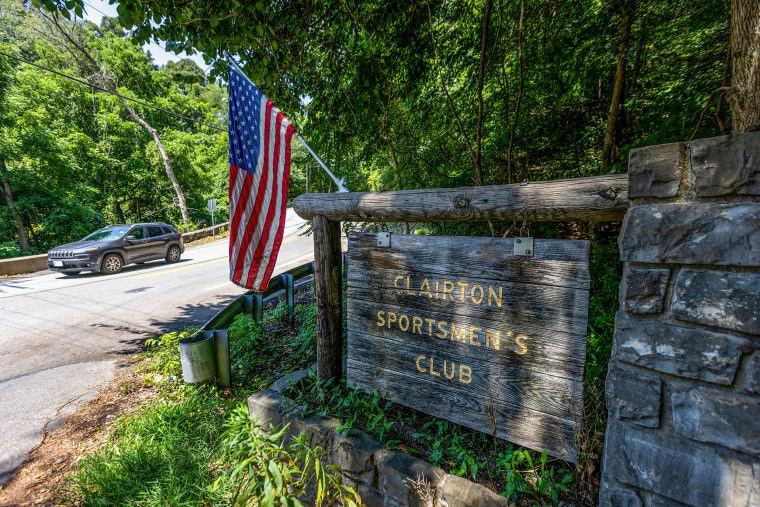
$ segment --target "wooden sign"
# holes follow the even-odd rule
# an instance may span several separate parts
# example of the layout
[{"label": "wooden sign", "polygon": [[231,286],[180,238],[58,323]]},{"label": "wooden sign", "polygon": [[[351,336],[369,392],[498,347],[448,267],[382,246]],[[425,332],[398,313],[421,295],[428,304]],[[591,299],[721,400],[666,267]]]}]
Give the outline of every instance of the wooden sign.
[{"label": "wooden sign", "polygon": [[390,247],[379,247],[377,234],[349,234],[347,278],[348,282],[348,383],[369,392],[388,393],[391,400],[421,411],[506,440],[574,462],[578,456],[574,438],[581,424],[589,289],[589,242],[535,239],[533,256],[514,256],[514,239],[407,235],[391,234]]}]

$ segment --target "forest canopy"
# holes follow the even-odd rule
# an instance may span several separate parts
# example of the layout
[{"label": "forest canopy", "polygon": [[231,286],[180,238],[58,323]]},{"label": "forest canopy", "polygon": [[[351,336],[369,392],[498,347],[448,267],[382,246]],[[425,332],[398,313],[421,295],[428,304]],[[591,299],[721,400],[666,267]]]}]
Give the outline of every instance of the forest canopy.
[{"label": "forest canopy", "polygon": [[[632,148],[730,133],[732,120],[725,91],[731,70],[729,50],[731,7],[728,1],[543,0],[399,1],[288,0],[281,2],[202,0],[177,5],[171,0],[118,0],[118,19],[104,19],[100,26],[81,21],[82,1],[33,0],[43,10],[24,9],[18,1],[2,0],[1,50],[85,80],[91,77],[69,50],[54,42],[54,30],[45,19],[51,11],[59,22],[72,27],[117,85],[120,94],[226,129],[226,57],[231,54],[260,88],[288,115],[311,145],[352,190],[387,190],[499,184],[626,172],[628,151]],[[53,242],[74,238],[106,222],[157,219],[180,222],[178,204],[152,136],[132,120],[116,97],[1,56],[0,112],[0,152],[20,215],[34,248],[41,252]],[[193,226],[207,222],[206,198],[226,200],[227,134],[138,104],[133,107],[159,132],[187,201]],[[327,192],[335,188],[295,142],[291,198],[306,190]],[[152,38],[179,52],[202,53],[211,70],[208,76],[187,59],[158,68],[139,45]],[[10,207],[0,215],[0,244],[15,245],[17,235]]]}]

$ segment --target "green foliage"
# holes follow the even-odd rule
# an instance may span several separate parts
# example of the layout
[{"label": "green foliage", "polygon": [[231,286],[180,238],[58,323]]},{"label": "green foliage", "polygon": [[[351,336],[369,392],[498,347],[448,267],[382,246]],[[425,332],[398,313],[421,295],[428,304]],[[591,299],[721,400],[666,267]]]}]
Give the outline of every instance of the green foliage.
[{"label": "green foliage", "polygon": [[347,433],[354,429],[366,432],[388,447],[419,456],[453,474],[479,482],[494,485],[512,501],[516,501],[518,494],[527,495],[540,502],[557,505],[561,498],[575,498],[578,480],[569,464],[556,460],[550,460],[546,452],[539,453],[521,448],[515,449],[512,445],[448,421],[429,416],[411,409],[397,405],[375,392],[371,394],[347,387],[345,379],[320,381],[312,370],[309,377],[292,386],[286,394],[300,407],[304,416],[313,414],[334,417],[340,420],[339,431]]},{"label": "green foliage", "polygon": [[589,304],[588,340],[585,379],[585,383],[603,383],[606,376],[607,366],[611,353],[613,331],[615,315],[619,306],[618,292],[622,276],[622,266],[616,241],[613,236],[612,240],[602,241],[594,241],[591,259],[591,286]]},{"label": "green foliage", "polygon": [[[8,181],[33,251],[43,252],[55,245],[77,240],[107,223],[157,221],[178,224],[182,221],[175,194],[151,135],[133,121],[118,98],[37,68],[0,57],[0,157],[7,167]],[[159,70],[144,51],[125,36],[124,30],[113,20],[105,20],[101,28],[83,21],[74,25],[59,19],[90,52],[122,93],[172,112],[226,127],[226,90],[206,80],[203,71],[185,61]],[[217,198],[221,205],[216,218],[221,219],[227,208],[227,134],[132,102],[134,111],[159,130],[190,210],[191,228],[210,225],[212,217],[205,207],[207,198]],[[58,41],[54,27],[34,9],[28,12],[16,0],[0,0],[0,33],[14,35],[3,50],[86,81],[94,75],[86,59],[71,58]],[[0,244],[18,240],[15,225],[4,201],[0,213]]]},{"label": "green foliage", "polygon": [[147,340],[144,345],[144,353],[145,357],[150,359],[141,363],[141,371],[162,372],[168,375],[178,376],[181,372],[181,366],[179,354],[179,340],[191,337],[197,333],[197,328],[191,327],[179,332],[173,332],[162,335],[157,338],[151,338]]},{"label": "green foliage", "polygon": [[230,478],[234,486],[230,505],[286,506],[291,507],[303,505],[295,497],[303,494],[309,485],[316,491],[314,506],[335,505],[358,506],[362,501],[353,489],[342,484],[337,465],[324,466],[321,461],[326,452],[320,447],[311,449],[304,434],[295,437],[291,445],[282,444],[287,427],[275,433],[264,433],[261,425],[250,417],[246,405],[240,404],[233,411],[228,426],[225,448],[236,465],[231,471]]},{"label": "green foliage", "polygon": [[234,321],[228,329],[228,333],[230,348],[230,365],[233,375],[244,376],[247,369],[257,360],[266,337],[264,329],[262,325],[254,320],[249,315],[241,314],[235,317]]},{"label": "green foliage", "polygon": [[501,494],[512,502],[516,502],[518,498],[518,493],[526,493],[538,500],[549,497],[555,506],[560,499],[560,495],[565,493],[573,486],[574,478],[571,472],[563,467],[556,467],[548,466],[549,459],[546,450],[541,453],[538,462],[534,464],[531,452],[521,448],[513,450],[510,445],[505,453],[500,453],[496,462],[498,467],[502,467],[506,475],[506,489]]},{"label": "green foliage", "polygon": [[218,486],[220,482],[211,464],[218,463],[223,459],[222,437],[223,433],[218,414],[226,412],[226,406],[212,386],[201,388],[179,388],[177,395],[170,400],[151,403],[133,414],[119,419],[112,431],[109,443],[97,453],[82,460],[76,474],[71,479],[78,505],[150,505],[159,506],[200,505],[204,503],[223,504],[228,494]]}]

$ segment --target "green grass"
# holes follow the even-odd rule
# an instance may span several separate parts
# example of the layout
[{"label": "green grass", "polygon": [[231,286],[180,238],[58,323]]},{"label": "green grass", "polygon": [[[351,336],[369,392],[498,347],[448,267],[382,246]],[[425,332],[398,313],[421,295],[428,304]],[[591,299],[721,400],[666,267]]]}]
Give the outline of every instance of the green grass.
[{"label": "green grass", "polygon": [[63,503],[90,506],[114,505],[177,506],[232,505],[301,506],[295,496],[309,485],[316,485],[318,504],[341,500],[347,505],[355,505],[359,500],[354,491],[340,483],[334,468],[322,466],[320,459],[325,452],[320,449],[309,449],[302,438],[286,445],[281,440],[281,435],[263,435],[256,421],[251,420],[245,401],[252,389],[267,387],[284,372],[307,365],[302,363],[311,359],[300,340],[312,340],[309,326],[305,325],[305,335],[297,323],[309,321],[309,308],[298,313],[295,324],[287,323],[287,313],[280,306],[267,312],[264,325],[252,323],[250,319],[238,319],[231,330],[231,362],[238,370],[231,389],[220,389],[212,382],[193,385],[168,379],[181,377],[178,341],[197,332],[193,329],[167,334],[148,342],[137,371],[144,376],[144,382],[151,383],[159,378],[158,399],[147,403],[134,413],[119,417],[110,429],[108,442],[103,448],[82,460],[77,470],[70,475]]},{"label": "green grass", "polygon": [[170,398],[153,403],[126,417],[120,419],[112,431],[110,442],[103,450],[82,461],[73,482],[82,505],[103,505],[192,506],[225,503],[225,490],[214,483],[217,478],[213,464],[224,462],[222,421],[226,416],[229,407],[211,384],[199,388],[179,387]]}]

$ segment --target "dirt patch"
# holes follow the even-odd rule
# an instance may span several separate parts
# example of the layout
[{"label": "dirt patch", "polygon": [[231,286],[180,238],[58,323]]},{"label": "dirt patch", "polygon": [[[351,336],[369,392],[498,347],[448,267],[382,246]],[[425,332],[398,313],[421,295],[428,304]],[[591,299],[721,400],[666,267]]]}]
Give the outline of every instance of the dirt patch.
[{"label": "dirt patch", "polygon": [[67,417],[60,428],[50,433],[44,432],[42,442],[32,450],[18,472],[0,490],[0,506],[17,506],[40,505],[47,506],[62,505],[66,476],[76,469],[81,459],[103,446],[107,439],[109,427],[118,415],[133,412],[147,401],[157,398],[158,390],[154,383],[146,382],[142,375],[135,373],[135,359],[120,363],[118,376],[111,382],[92,400]]}]

